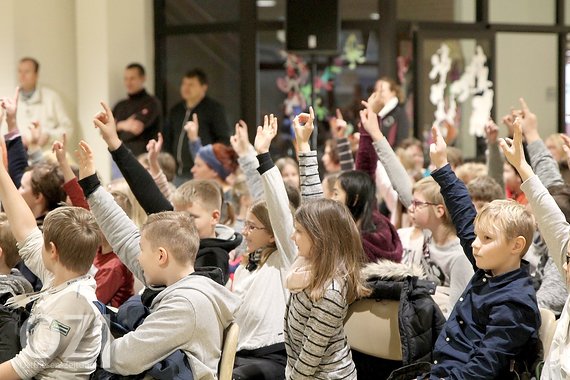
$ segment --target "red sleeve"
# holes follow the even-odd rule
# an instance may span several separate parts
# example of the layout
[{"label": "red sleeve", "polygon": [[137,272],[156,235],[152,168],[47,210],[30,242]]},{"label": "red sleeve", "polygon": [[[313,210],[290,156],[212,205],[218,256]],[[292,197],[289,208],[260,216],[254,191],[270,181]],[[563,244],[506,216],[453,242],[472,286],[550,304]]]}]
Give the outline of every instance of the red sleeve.
[{"label": "red sleeve", "polygon": [[95,280],[97,285],[96,290],[96,296],[98,300],[104,304],[110,303],[112,299],[123,284],[123,274],[120,267],[115,267],[107,269],[98,270],[95,275]]},{"label": "red sleeve", "polygon": [[373,145],[372,137],[366,132],[364,128],[360,127],[359,129],[360,135],[358,150],[356,156],[355,169],[365,172],[371,177],[372,181],[374,181],[376,172],[378,157]]},{"label": "red sleeve", "polygon": [[80,207],[85,209],[90,210],[87,200],[85,198],[84,193],[81,187],[78,182],[78,180],[76,177],[71,180],[63,184],[63,188],[66,193],[69,197],[73,206]]}]

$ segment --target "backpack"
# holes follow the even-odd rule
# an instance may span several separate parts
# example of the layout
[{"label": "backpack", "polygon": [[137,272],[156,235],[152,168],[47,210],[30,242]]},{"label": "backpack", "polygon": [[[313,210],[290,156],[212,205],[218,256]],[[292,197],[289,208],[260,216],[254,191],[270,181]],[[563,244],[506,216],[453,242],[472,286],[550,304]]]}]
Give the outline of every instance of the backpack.
[{"label": "backpack", "polygon": [[16,356],[22,350],[22,342],[20,336],[22,329],[22,327],[29,316],[29,311],[22,307],[15,309],[10,308],[4,305],[7,299],[11,297],[12,293],[5,293],[0,296],[0,363],[10,360]]}]

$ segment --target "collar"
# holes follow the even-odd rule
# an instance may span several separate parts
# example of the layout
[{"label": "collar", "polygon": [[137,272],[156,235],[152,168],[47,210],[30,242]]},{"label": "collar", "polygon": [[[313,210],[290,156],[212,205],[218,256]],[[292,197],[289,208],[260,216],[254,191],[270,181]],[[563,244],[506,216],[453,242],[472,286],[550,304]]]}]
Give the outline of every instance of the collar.
[{"label": "collar", "polygon": [[144,88],[138,92],[132,94],[128,94],[129,99],[136,99],[141,98],[147,95],[146,89]]},{"label": "collar", "polygon": [[503,274],[498,276],[493,276],[490,271],[487,271],[479,269],[475,275],[475,281],[473,281],[473,286],[482,286],[486,284],[490,287],[498,287],[511,282],[522,278],[526,278],[530,276],[529,271],[529,263],[525,260],[521,260],[521,267],[512,271]]},{"label": "collar", "polygon": [[399,104],[399,100],[396,96],[388,101],[380,111],[378,114],[381,118],[383,118],[393,110]]}]

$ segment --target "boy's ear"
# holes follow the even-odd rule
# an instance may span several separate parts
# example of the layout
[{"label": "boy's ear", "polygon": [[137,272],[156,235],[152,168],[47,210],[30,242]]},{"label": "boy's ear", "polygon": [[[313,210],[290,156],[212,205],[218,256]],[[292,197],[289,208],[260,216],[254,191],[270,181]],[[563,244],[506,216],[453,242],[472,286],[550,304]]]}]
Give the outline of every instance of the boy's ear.
[{"label": "boy's ear", "polygon": [[163,247],[158,247],[158,264],[160,265],[164,265],[168,262],[169,254],[168,256],[168,251]]},{"label": "boy's ear", "polygon": [[526,245],[526,239],[522,236],[517,236],[514,240],[512,244],[512,253],[515,253],[521,256],[521,254]]},{"label": "boy's ear", "polygon": [[215,225],[219,223],[221,215],[221,212],[218,210],[214,210],[212,213],[212,219],[211,221],[213,225]]},{"label": "boy's ear", "polygon": [[55,261],[56,260],[58,260],[59,256],[57,247],[56,246],[53,242],[50,241],[49,244],[47,251],[50,258],[51,259]]}]

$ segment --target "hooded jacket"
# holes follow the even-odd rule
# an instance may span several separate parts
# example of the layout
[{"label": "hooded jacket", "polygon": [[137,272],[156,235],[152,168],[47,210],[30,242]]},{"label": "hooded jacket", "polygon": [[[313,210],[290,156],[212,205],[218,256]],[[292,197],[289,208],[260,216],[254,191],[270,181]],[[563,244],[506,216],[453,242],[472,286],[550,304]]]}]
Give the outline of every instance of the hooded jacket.
[{"label": "hooded jacket", "polygon": [[216,267],[221,269],[223,274],[223,281],[222,285],[228,282],[229,278],[229,253],[240,245],[243,239],[242,235],[236,232],[231,228],[224,225],[218,224],[215,229],[217,238],[210,238],[200,239],[200,244],[195,263],[195,268],[210,267]]},{"label": "hooded jacket", "polygon": [[445,323],[445,318],[431,296],[435,293],[436,286],[434,282],[423,280],[425,276],[421,268],[417,266],[411,267],[405,264],[396,263],[386,260],[381,260],[368,264],[362,271],[362,276],[366,279],[367,285],[374,291],[369,298],[399,300],[399,328],[402,350],[403,365],[406,365],[420,361],[431,361],[433,347]]},{"label": "hooded jacket", "polygon": [[399,263],[402,257],[402,245],[398,233],[394,226],[390,223],[389,219],[376,210],[372,212],[373,221],[376,228],[374,231],[361,233],[363,248],[369,262],[374,262],[380,259],[387,259]]}]

